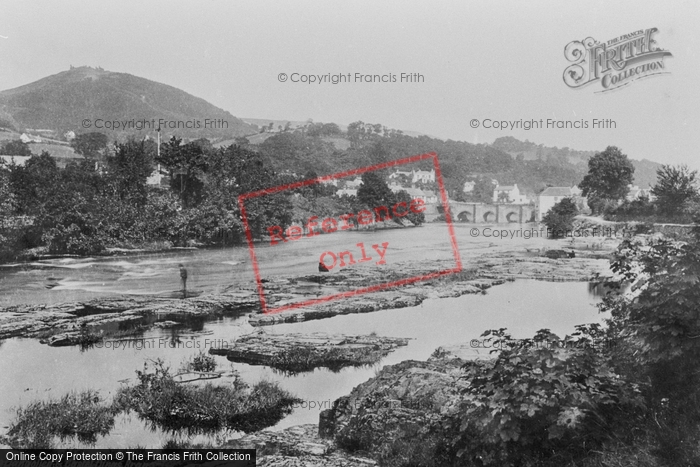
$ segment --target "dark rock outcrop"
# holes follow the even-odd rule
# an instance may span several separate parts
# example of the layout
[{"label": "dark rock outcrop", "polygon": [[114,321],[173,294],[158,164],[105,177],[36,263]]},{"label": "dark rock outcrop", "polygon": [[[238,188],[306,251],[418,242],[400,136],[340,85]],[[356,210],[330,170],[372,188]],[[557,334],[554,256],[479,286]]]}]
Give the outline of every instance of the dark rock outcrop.
[{"label": "dark rock outcrop", "polygon": [[247,435],[241,438],[229,440],[222,448],[229,449],[257,449],[257,466],[274,467],[369,467],[377,465],[376,461],[367,457],[355,456],[338,449],[332,441],[320,438],[317,433],[317,426],[312,424],[292,427],[278,432],[268,431],[262,431]]},{"label": "dark rock outcrop", "polygon": [[395,365],[384,367],[377,376],[358,386],[348,395],[337,399],[331,408],[321,413],[319,423],[319,436],[334,440],[338,446],[352,452],[359,451],[370,453],[381,461],[399,455],[412,460],[417,466],[432,457],[428,465],[440,465],[442,458],[447,464],[450,454],[450,447],[446,444],[451,436],[445,422],[457,413],[462,398],[461,394],[468,384],[462,377],[461,366],[466,362],[457,358],[444,358],[427,361],[405,361]]}]

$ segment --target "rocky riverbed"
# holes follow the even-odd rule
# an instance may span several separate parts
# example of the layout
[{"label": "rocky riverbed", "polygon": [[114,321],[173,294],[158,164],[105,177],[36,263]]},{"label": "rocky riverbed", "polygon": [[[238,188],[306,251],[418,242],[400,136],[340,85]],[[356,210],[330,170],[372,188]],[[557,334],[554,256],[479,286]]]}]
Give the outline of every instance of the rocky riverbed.
[{"label": "rocky riverbed", "polygon": [[[326,318],[337,315],[416,306],[428,298],[456,297],[467,294],[482,293],[490,287],[520,278],[562,281],[588,281],[607,270],[607,258],[612,248],[600,249],[580,249],[575,258],[552,259],[543,256],[545,252],[496,248],[489,253],[464,255],[462,271],[423,281],[370,293],[361,294],[278,313],[263,314],[260,310],[259,297],[254,285],[243,286],[236,292],[203,295],[187,299],[140,296],[125,296],[95,299],[83,302],[48,305],[17,305],[0,309],[0,339],[15,337],[35,337],[52,346],[87,344],[101,339],[139,333],[157,325],[186,326],[188,321],[210,319],[227,314],[248,313],[250,325],[259,326]],[[350,269],[339,274],[273,277],[266,278],[265,286],[267,302],[277,307],[316,297],[341,293],[379,284],[420,276],[430,272],[454,268],[454,261],[405,261],[389,268],[380,266]]]},{"label": "rocky riverbed", "polygon": [[[249,323],[263,331],[265,325],[325,318],[337,315],[416,306],[427,299],[485,293],[491,287],[519,278],[555,281],[587,281],[608,269],[608,256],[615,244],[588,248],[578,243],[575,258],[547,258],[543,249],[516,248],[500,245],[468,250],[462,255],[463,271],[430,280],[273,314],[261,314],[256,286],[251,283],[242,286],[234,293],[211,293],[185,299],[144,296],[121,296],[54,305],[18,305],[0,309],[0,339],[15,337],[37,338],[52,346],[86,344],[102,339],[135,336],[155,326],[187,329],[192,323],[227,315],[244,315]],[[426,361],[408,361],[383,368],[376,376],[336,401],[331,410],[322,414],[318,425],[304,425],[277,432],[265,431],[248,435],[232,443],[252,443],[263,452],[260,465],[294,466],[299,465],[372,465],[394,450],[404,450],[426,438],[438,449],[443,436],[441,422],[459,402],[460,366],[474,356],[474,350],[466,345],[459,349],[443,349],[442,354],[450,357]],[[264,278],[267,296],[275,306],[418,275],[426,271],[452,268],[455,263],[422,260],[396,263],[388,267],[348,268],[337,273],[296,276],[292,273]],[[272,334],[262,332],[249,340],[234,357],[242,361],[270,366],[280,354],[273,351],[281,344]],[[331,343],[358,344],[385,354],[402,343],[390,341],[361,341],[373,336],[323,336]],[[569,244],[559,240],[555,248],[570,249]],[[303,347],[292,341],[287,342],[289,349]],[[324,344],[315,341],[308,346],[318,348]]]}]

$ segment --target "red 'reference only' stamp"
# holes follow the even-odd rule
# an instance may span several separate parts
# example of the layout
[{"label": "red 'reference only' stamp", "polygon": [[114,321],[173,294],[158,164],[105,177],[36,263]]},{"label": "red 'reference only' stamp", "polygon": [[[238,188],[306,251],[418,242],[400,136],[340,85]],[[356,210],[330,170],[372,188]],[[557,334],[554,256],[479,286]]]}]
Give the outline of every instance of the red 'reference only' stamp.
[{"label": "red 'reference only' stamp", "polygon": [[[433,279],[442,276],[462,271],[462,265],[441,171],[436,153],[427,153],[370,166],[269,188],[240,195],[238,200],[256,281],[262,310],[264,314],[271,314],[367,293]],[[260,267],[245,205],[248,200],[312,185],[329,182],[380,170],[420,162],[426,160],[432,161],[435,174],[435,181],[439,190],[439,203],[442,207],[449,238],[450,247],[455,263],[455,267],[439,270],[342,292],[330,293],[328,295],[273,307],[268,305]],[[276,248],[314,237],[352,230],[353,226],[368,226],[376,222],[381,222],[421,213],[426,210],[426,200],[415,196],[410,200],[404,200],[388,205],[384,205],[320,219],[319,216],[309,216],[304,225],[292,225],[286,228],[276,225],[269,225],[266,230],[269,237],[269,248]],[[377,265],[385,265],[389,242],[371,241],[367,244],[363,242],[356,243],[354,251],[323,251],[319,257],[319,266],[328,271],[370,261]]]}]

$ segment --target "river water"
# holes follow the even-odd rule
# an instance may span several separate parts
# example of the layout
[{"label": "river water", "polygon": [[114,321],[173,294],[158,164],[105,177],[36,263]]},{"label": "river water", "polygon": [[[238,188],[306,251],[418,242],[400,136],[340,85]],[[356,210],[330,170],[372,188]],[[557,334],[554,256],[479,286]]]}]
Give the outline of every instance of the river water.
[{"label": "river water", "polygon": [[[429,299],[416,307],[340,316],[322,320],[277,325],[264,328],[267,333],[303,333],[320,332],[408,337],[413,339],[372,367],[347,368],[335,373],[324,369],[292,376],[282,374],[266,367],[230,363],[223,357],[216,357],[220,370],[235,370],[249,384],[262,380],[276,381],[305,402],[273,428],[280,429],[303,423],[317,423],[320,410],[328,408],[333,400],[350,392],[353,387],[371,378],[382,366],[410,359],[426,360],[437,347],[465,343],[478,338],[484,330],[505,327],[517,338],[530,337],[539,329],[548,328],[561,336],[573,332],[575,324],[603,321],[595,306],[600,300],[586,283],[519,280],[491,288],[484,294],[441,299]],[[161,358],[174,369],[196,353],[255,330],[242,315],[213,320],[188,329],[154,329],[118,348],[104,346],[82,351],[75,347],[51,348],[33,339],[11,338],[0,343],[0,429],[8,425],[14,416],[14,409],[36,399],[57,398],[72,390],[95,389],[109,399],[124,381],[134,379],[136,369],[141,369],[146,361]],[[178,288],[177,263],[187,264],[191,280],[187,287],[205,292],[215,292],[253,284],[248,250],[240,247],[218,250],[192,250],[116,258],[53,260],[34,264],[0,268],[0,306],[22,303],[52,303],[112,295],[116,293],[151,294],[168,293]],[[388,241],[387,263],[409,257],[416,260],[451,257],[450,240],[443,227],[430,225],[423,228],[376,232],[350,232],[293,245],[286,249],[262,245],[255,247],[265,275],[312,274],[316,268],[319,252],[352,246],[359,242],[374,243]],[[98,439],[97,447],[159,447],[174,435],[151,429],[134,415],[119,417],[113,432]],[[458,228],[456,237],[464,258],[478,257],[479,252],[498,247],[490,238],[471,237],[467,229]],[[543,239],[517,240],[516,248],[542,245]],[[486,349],[474,349],[474,355],[488,353]],[[224,437],[236,437],[238,433],[223,433]],[[231,377],[226,376],[216,382],[224,382]]]}]

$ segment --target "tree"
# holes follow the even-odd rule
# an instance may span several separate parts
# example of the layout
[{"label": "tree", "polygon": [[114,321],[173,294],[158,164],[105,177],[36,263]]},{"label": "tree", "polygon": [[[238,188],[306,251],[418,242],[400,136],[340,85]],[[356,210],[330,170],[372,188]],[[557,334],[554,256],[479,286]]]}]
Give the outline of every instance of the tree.
[{"label": "tree", "polygon": [[362,185],[358,188],[357,197],[360,203],[371,209],[381,206],[391,206],[394,199],[393,193],[388,186],[382,177],[375,172],[366,172],[362,177]]},{"label": "tree", "polygon": [[19,140],[12,140],[4,142],[0,147],[0,154],[4,155],[25,156],[32,156],[31,150],[27,144],[22,141],[18,139]]},{"label": "tree", "polygon": [[99,132],[90,132],[92,133],[78,134],[71,142],[71,146],[75,151],[77,153],[87,158],[95,159],[104,155],[104,150],[107,146],[109,140],[107,135]]},{"label": "tree", "polygon": [[687,203],[698,198],[698,190],[695,185],[697,173],[695,170],[691,171],[686,165],[675,166],[667,165],[663,165],[657,171],[657,183],[653,186],[651,191],[657,198],[656,202],[661,212],[671,216],[679,214]]},{"label": "tree", "polygon": [[595,154],[588,162],[588,173],[579,185],[583,195],[587,197],[590,205],[594,212],[599,208],[601,200],[610,200],[617,201],[625,198],[628,191],[628,185],[633,182],[634,167],[627,157],[616,146],[608,146],[605,151]]},{"label": "tree", "polygon": [[164,166],[169,171],[171,188],[174,192],[178,193],[184,206],[189,207],[197,204],[201,201],[204,184],[203,176],[207,169],[208,140],[199,140],[184,144],[180,138],[173,137],[162,147],[160,156],[156,156],[156,161]]},{"label": "tree", "polygon": [[491,203],[493,198],[493,194],[495,187],[495,185],[492,180],[484,177],[480,177],[475,183],[474,188],[467,196],[471,201],[485,203]]},{"label": "tree", "polygon": [[146,181],[153,170],[153,157],[152,146],[147,145],[145,140],[128,139],[126,143],[116,143],[115,148],[115,154],[107,158],[108,171],[113,192],[120,200],[129,204],[144,205],[147,199],[147,192]]},{"label": "tree", "polygon": [[[404,218],[406,219],[415,225],[422,225],[425,221],[425,217],[424,212],[415,213],[409,209],[408,212]],[[412,200],[410,195],[406,191],[402,190],[394,195],[394,199],[392,204],[403,202],[409,207]],[[395,219],[396,223],[400,223],[399,219]]]},{"label": "tree", "polygon": [[558,238],[565,237],[568,233],[572,232],[573,226],[573,221],[578,212],[575,202],[570,198],[564,198],[550,209],[543,218],[543,221],[547,227],[550,235],[554,238]]},{"label": "tree", "polygon": [[24,166],[10,165],[10,181],[17,205],[18,214],[35,215],[42,211],[48,201],[61,193],[59,170],[55,161],[48,152],[44,151],[39,155],[34,155],[28,159]]}]

